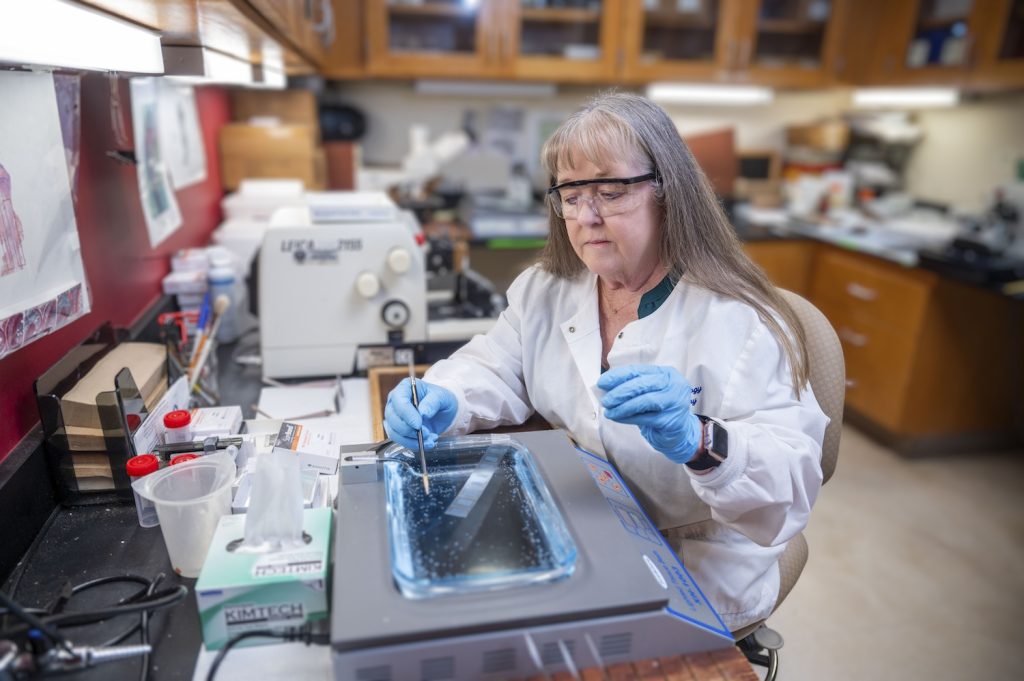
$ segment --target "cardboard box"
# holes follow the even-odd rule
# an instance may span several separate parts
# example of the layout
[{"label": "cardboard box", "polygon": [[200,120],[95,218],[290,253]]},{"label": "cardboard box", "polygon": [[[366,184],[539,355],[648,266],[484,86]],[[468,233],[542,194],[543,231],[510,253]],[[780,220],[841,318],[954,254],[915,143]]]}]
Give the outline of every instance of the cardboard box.
[{"label": "cardboard box", "polygon": [[[246,553],[229,550],[229,545],[244,538],[246,515],[227,515],[220,519],[195,588],[204,642],[208,650],[220,649],[232,637],[246,631],[268,629],[282,631],[327,618],[329,605],[328,588],[332,511],[329,507],[303,510],[303,531],[311,537],[311,542],[293,550],[266,554]],[[240,646],[273,643],[278,640],[258,637],[245,640]]]},{"label": "cardboard box", "polygon": [[[147,404],[152,403],[154,395],[162,389],[166,389],[166,347],[157,343],[124,342],[116,346],[107,354],[61,398],[61,408],[65,425],[100,430],[104,429],[96,399],[100,393],[115,390],[115,376],[124,368],[129,368],[138,388]],[[102,438],[102,432],[97,434]]]},{"label": "cardboard box", "polygon": [[316,139],[319,139],[319,118],[317,101],[314,93],[308,90],[291,90],[269,91],[237,89],[231,91],[231,102],[232,120],[247,123],[253,118],[275,117],[283,124],[303,125],[308,126],[315,131]]},{"label": "cardboard box", "polygon": [[240,430],[242,421],[242,411],[240,406],[232,405],[204,408],[195,408],[190,411],[193,440],[197,440],[212,436],[229,436],[237,434]]},{"label": "cardboard box", "polygon": [[839,119],[833,119],[807,125],[793,126],[786,127],[786,141],[788,147],[804,147],[823,152],[840,153],[845,150],[849,141],[850,132],[848,124],[844,121]]},{"label": "cardboard box", "polygon": [[307,125],[283,125],[271,126],[234,123],[223,126],[220,132],[219,143],[221,159],[222,184],[225,190],[236,190],[243,179],[257,178],[301,180],[307,189],[323,189],[326,184],[326,162],[322,150],[318,147],[315,129]]},{"label": "cardboard box", "polygon": [[340,455],[340,437],[337,432],[325,430],[314,430],[306,426],[285,422],[281,426],[272,450],[292,453],[298,456],[301,467],[316,470],[322,473],[332,475],[337,472]]}]

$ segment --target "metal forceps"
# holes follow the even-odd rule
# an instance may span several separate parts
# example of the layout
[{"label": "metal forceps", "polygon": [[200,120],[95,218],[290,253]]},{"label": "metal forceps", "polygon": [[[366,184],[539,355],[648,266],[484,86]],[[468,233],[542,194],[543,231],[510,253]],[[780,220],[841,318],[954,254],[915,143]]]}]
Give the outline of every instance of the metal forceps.
[{"label": "metal forceps", "polygon": [[[421,428],[417,430],[417,437],[422,478],[425,493],[429,496],[430,492],[429,477],[427,471],[425,452],[422,431],[422,422]],[[415,369],[412,356],[410,356],[408,364],[413,406],[418,410],[419,406],[417,388],[417,381],[415,373]]]}]

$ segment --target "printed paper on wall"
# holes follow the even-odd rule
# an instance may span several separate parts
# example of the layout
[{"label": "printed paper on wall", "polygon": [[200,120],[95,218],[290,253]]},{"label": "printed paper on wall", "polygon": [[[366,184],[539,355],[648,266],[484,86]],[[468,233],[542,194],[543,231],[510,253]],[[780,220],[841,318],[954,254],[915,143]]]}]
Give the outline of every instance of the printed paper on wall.
[{"label": "printed paper on wall", "polygon": [[7,105],[0,108],[0,357],[10,354],[88,312],[90,308],[69,182],[68,168],[58,111],[54,80],[50,73],[0,72],[0,90]]}]

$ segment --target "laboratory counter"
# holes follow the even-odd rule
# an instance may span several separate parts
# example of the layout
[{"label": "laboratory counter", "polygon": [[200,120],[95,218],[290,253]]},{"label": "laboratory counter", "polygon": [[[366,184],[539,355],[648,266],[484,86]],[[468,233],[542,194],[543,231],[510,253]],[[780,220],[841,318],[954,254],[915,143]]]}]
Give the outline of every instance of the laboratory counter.
[{"label": "laboratory counter", "polygon": [[[148,640],[153,644],[149,678],[164,681],[204,679],[214,654],[203,651],[199,617],[194,591],[196,580],[179,577],[173,572],[159,527],[140,528],[134,506],[125,504],[105,504],[55,509],[3,586],[3,591],[24,607],[52,609],[69,590],[105,577],[133,575],[139,578],[136,582],[97,585],[69,598],[64,611],[105,609],[147,587],[143,582],[160,579],[154,590],[169,590],[181,584],[189,590],[183,601],[153,614],[148,625]],[[609,666],[606,670],[582,670],[581,679],[695,679],[699,681],[756,681],[758,677],[738,647],[725,650]],[[219,680],[254,678],[256,669],[260,679],[331,678],[331,657],[328,647],[306,648],[301,642],[232,650],[216,675]],[[250,418],[261,388],[259,368],[239,366],[231,360],[245,341],[218,348],[222,401],[240,404]],[[77,646],[102,646],[140,623],[138,615],[126,615],[85,627],[63,630]],[[143,660],[137,656],[61,676],[78,681],[141,678]],[[120,641],[123,646],[141,642],[138,631]]]}]

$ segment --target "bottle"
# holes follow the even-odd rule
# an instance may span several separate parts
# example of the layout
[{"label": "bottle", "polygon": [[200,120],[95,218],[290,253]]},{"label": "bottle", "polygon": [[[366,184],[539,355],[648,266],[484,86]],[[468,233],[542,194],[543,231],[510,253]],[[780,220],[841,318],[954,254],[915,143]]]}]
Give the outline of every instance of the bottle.
[{"label": "bottle", "polygon": [[[133,482],[138,479],[156,471],[159,466],[158,458],[152,454],[144,454],[133,457],[126,462],[126,471],[129,477]],[[159,523],[155,503],[142,497],[133,488],[134,498],[139,524],[143,528],[156,527]]]},{"label": "bottle", "polygon": [[231,303],[225,312],[221,315],[216,336],[217,343],[231,343],[238,339],[240,334],[239,321],[240,293],[234,268],[228,265],[217,264],[208,271],[208,282],[211,301],[216,301],[220,295],[226,295]]},{"label": "bottle", "polygon": [[169,412],[165,415],[163,420],[165,429],[164,438],[165,444],[171,444],[192,441],[191,416],[190,412],[186,410],[175,410]]}]

